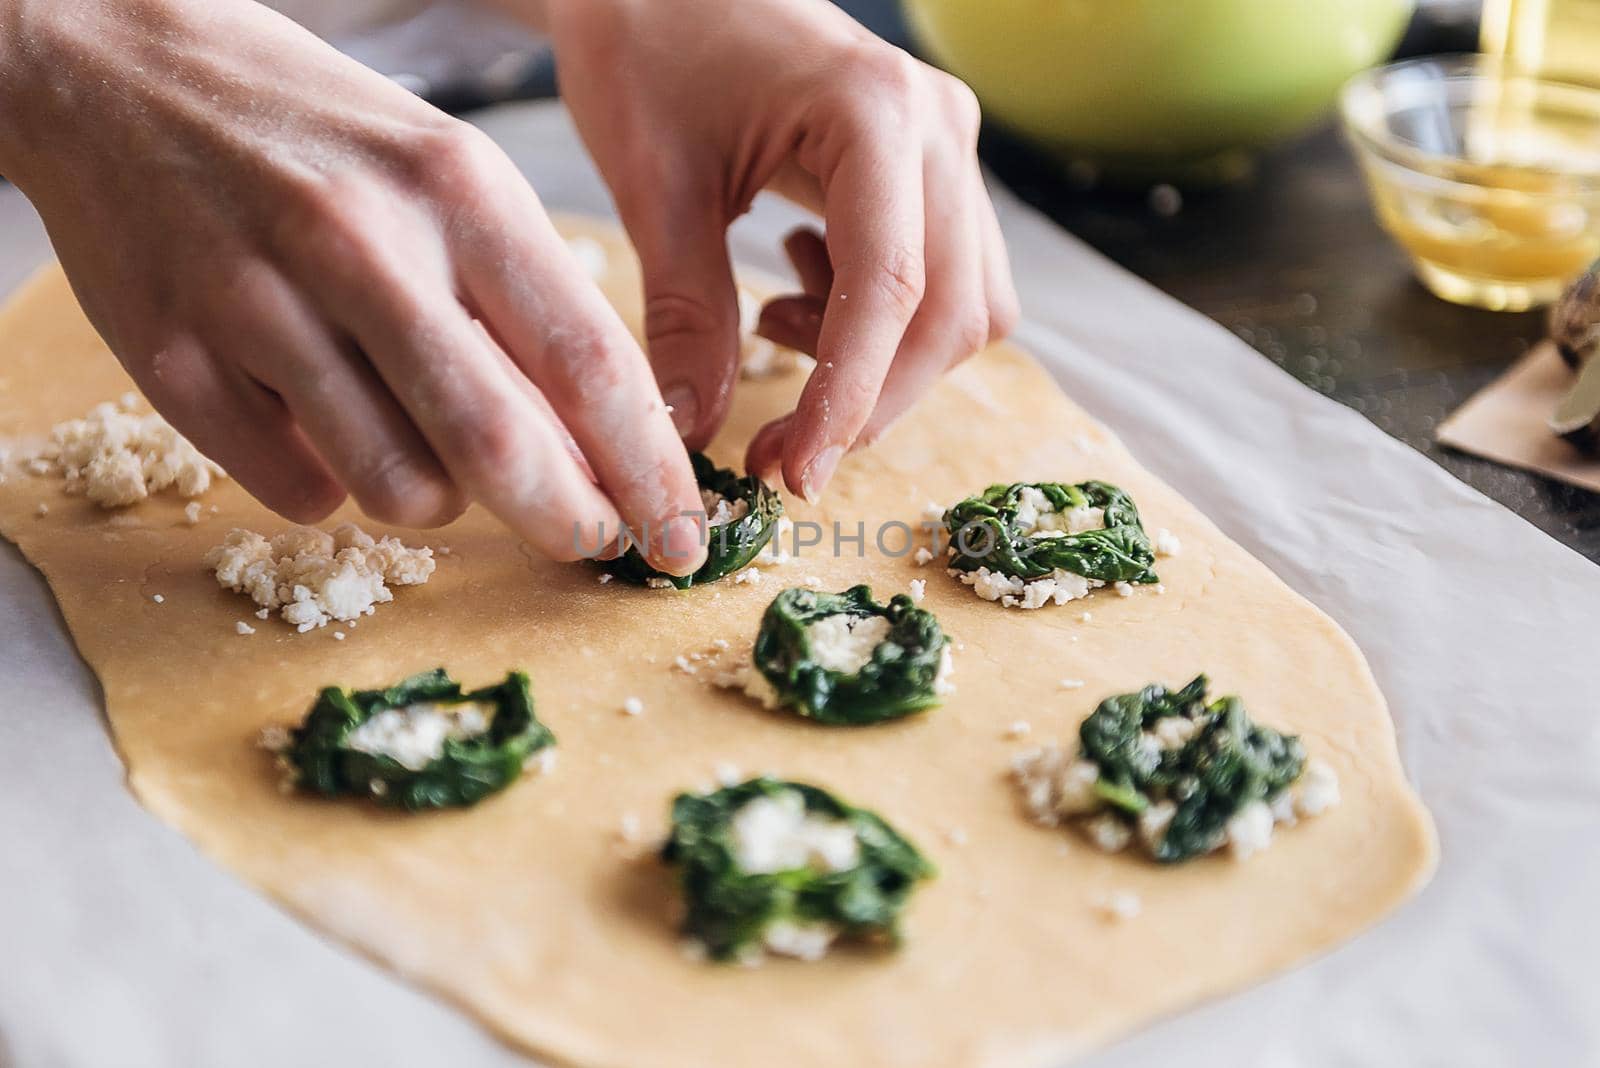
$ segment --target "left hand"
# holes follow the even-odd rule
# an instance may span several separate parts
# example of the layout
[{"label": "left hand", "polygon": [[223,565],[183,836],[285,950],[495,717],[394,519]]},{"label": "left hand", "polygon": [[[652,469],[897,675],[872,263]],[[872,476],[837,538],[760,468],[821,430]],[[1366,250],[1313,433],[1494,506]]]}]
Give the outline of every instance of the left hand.
[{"label": "left hand", "polygon": [[791,237],[788,249],[802,277],[804,294],[772,301],[762,312],[762,333],[816,356],[818,363],[793,412],[763,428],[749,446],[746,467],[765,476],[780,468],[790,490],[816,501],[846,450],[871,441],[912,405],[945,370],[1011,330],[1018,313],[1004,246],[975,154],[980,108],[966,85],[877,39],[825,0],[549,0],[546,12],[560,67],[562,93],[607,183],[643,263],[649,355],[664,397],[689,447],[702,448],[722,425],[738,374],[738,312],[725,231],[763,188],[780,192],[824,216],[827,237],[804,231]]}]

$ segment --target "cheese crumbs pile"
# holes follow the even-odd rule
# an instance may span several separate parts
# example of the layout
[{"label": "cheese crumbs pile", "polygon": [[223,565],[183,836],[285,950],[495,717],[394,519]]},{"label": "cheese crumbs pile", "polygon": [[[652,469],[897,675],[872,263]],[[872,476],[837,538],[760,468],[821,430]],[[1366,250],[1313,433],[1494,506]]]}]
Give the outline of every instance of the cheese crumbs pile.
[{"label": "cheese crumbs pile", "polygon": [[59,474],[65,481],[65,493],[84,496],[106,509],[130,506],[171,487],[183,498],[195,498],[209,490],[213,480],[227,477],[221,468],[204,456],[157,413],[136,414],[137,396],[129,392],[119,404],[101,403],[84,418],[66,421],[52,428],[49,441],[25,462],[29,471],[37,475]]},{"label": "cheese crumbs pile", "polygon": [[266,613],[278,611],[283,619],[302,633],[335,621],[351,622],[374,612],[376,605],[394,600],[391,586],[421,585],[431,577],[437,565],[431,547],[409,548],[393,537],[375,539],[353,524],[344,524],[331,533],[308,527],[293,528],[270,539],[258,533],[237,528],[205,555],[205,565],[213,570],[220,586],[246,594]]}]

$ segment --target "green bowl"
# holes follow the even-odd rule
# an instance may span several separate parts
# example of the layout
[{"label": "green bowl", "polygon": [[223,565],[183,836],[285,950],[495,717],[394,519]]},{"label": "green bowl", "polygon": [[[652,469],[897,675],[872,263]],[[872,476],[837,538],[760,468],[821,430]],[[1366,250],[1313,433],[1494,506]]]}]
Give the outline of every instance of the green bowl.
[{"label": "green bowl", "polygon": [[1063,159],[1090,162],[1108,176],[1142,180],[1223,180],[1247,170],[1254,149],[1305,129],[1329,111],[1346,79],[1389,55],[1408,22],[1415,0],[903,0],[909,26],[926,55],[973,86],[988,116]]}]

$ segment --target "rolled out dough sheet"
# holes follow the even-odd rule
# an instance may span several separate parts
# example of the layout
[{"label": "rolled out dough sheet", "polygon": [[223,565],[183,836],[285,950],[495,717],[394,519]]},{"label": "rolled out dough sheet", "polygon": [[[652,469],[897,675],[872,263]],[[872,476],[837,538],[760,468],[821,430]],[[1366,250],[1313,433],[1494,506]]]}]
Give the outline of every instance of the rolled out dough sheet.
[{"label": "rolled out dough sheet", "polygon": [[[750,584],[725,583],[682,593],[599,583],[592,569],[541,562],[479,510],[422,540],[452,549],[427,586],[406,589],[358,626],[298,634],[216,586],[199,559],[232,525],[272,532],[285,525],[227,483],[204,498],[221,512],[187,526],[178,500],[158,497],[117,520],[48,481],[13,472],[0,486],[0,529],[46,575],[80,651],[102,680],[113,738],[139,800],[209,855],[322,931],[462,1007],[508,1041],[550,1061],[586,1066],[821,1065],[1054,1065],[1177,1008],[1257,982],[1368,927],[1421,886],[1435,860],[1431,822],[1404,779],[1383,698],[1352,640],[1127,455],[1023,352],[1001,345],[962,366],[876,448],[847,459],[822,506],[789,508],[830,531],[826,541]],[[1025,822],[1004,773],[1012,753],[1041,739],[1068,739],[1099,698],[1158,680],[1177,684],[1202,670],[1266,722],[1295,731],[1340,774],[1343,805],[1281,834],[1271,850],[1242,864],[1215,857],[1174,869],[1096,852],[1079,839]],[[718,764],[813,781],[881,812],[923,847],[942,873],[912,900],[906,945],[896,953],[839,952],[817,965],[776,960],[756,970],[686,960],[673,929],[673,892],[649,848],[622,840],[626,817],[659,836],[672,793],[710,783]],[[560,737],[559,764],[469,811],[410,816],[280,794],[271,761],[254,743],[262,726],[297,722],[320,685],[373,686],[441,663],[470,685],[530,669],[541,715]],[[834,730],[767,713],[672,666],[675,656],[747,641],[776,590],[814,578],[830,590],[868,581],[881,598],[927,579],[927,602],[956,640],[956,693],[942,710],[880,729]],[[895,526],[875,545],[881,524],[919,525],[928,502],[948,503],[995,480],[1112,480],[1131,491],[1151,529],[1165,526],[1182,538],[1183,554],[1158,561],[1165,588],[1027,613],[980,601],[936,566],[915,567]],[[0,402],[0,437],[34,435],[130,388],[52,268],[0,314],[9,385]],[[800,377],[746,384],[712,455],[734,463],[753,430],[792,403]],[[569,220],[612,250],[607,288],[630,323],[639,313],[632,260],[609,225]],[[1095,903],[1119,890],[1140,896],[1140,916],[1112,923]],[[1026,742],[1005,736],[1018,718],[1034,728]],[[831,547],[833,526],[866,539]],[[621,713],[627,697],[644,701],[642,717]]]}]

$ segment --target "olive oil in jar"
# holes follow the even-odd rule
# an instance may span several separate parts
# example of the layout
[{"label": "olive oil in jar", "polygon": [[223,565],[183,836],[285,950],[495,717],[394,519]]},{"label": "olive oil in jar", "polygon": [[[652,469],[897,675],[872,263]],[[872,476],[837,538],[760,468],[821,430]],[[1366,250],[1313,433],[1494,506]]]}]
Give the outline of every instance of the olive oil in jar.
[{"label": "olive oil in jar", "polygon": [[1484,0],[1481,28],[1481,47],[1485,53],[1503,58],[1516,72],[1543,78],[1600,86],[1600,0]]}]

